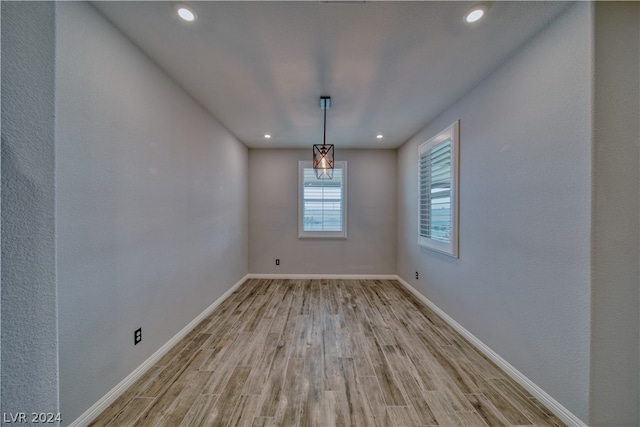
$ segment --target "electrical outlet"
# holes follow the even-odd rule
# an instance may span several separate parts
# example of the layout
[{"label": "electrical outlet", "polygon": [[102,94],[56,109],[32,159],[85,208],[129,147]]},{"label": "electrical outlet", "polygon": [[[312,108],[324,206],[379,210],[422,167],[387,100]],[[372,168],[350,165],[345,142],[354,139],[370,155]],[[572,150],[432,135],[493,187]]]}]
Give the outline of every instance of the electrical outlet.
[{"label": "electrical outlet", "polygon": [[415,275],[415,279],[419,279],[419,274],[416,270]]},{"label": "electrical outlet", "polygon": [[280,265],[280,259],[276,259],[275,262],[276,265]]},{"label": "electrical outlet", "polygon": [[142,336],[142,332],[141,328],[138,328],[138,329],[134,331],[134,345],[136,345],[141,342]]}]

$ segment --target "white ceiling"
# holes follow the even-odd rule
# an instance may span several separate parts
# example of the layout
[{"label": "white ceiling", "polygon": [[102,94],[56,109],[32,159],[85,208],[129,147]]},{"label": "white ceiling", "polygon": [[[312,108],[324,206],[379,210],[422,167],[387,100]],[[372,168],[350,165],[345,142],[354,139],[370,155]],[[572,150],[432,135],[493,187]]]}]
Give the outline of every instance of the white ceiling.
[{"label": "white ceiling", "polygon": [[[472,25],[463,22],[463,14],[474,2],[375,2],[342,4],[335,2],[190,2],[198,17],[194,23],[182,22],[175,13],[177,3],[148,1],[94,2],[95,7],[158,64],[248,147],[305,147],[322,142],[322,111],[319,106],[319,96],[332,96],[332,105],[327,114],[327,141],[338,148],[394,148],[400,146],[438,114],[477,84],[537,31],[567,7],[566,2],[493,2],[484,19]],[[263,137],[266,132],[274,136],[268,140]],[[378,133],[385,134],[382,140],[375,139]]]}]

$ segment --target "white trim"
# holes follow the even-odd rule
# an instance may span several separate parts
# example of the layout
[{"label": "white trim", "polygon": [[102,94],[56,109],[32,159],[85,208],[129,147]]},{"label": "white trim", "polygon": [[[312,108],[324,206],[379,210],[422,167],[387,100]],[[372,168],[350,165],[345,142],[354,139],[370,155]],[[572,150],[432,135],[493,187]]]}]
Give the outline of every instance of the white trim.
[{"label": "white trim", "polygon": [[173,337],[125,378],[79,417],[68,426],[73,427],[78,427],[85,426],[92,422],[96,417],[106,409],[125,391],[137,381],[140,377],[169,351],[173,347],[199,324],[203,320],[208,316],[241,285],[249,278],[248,273],[234,285]]},{"label": "white trim", "polygon": [[533,382],[480,340],[458,323],[441,309],[399,276],[397,276],[397,280],[409,291],[432,310],[459,333],[474,345],[481,352],[500,367],[508,375],[522,386],[546,407],[568,425],[571,426],[586,427],[587,425]]},{"label": "white trim", "polygon": [[246,278],[253,279],[332,279],[355,280],[398,280],[398,275],[379,275],[371,274],[373,275],[350,274],[271,274],[249,273]]}]

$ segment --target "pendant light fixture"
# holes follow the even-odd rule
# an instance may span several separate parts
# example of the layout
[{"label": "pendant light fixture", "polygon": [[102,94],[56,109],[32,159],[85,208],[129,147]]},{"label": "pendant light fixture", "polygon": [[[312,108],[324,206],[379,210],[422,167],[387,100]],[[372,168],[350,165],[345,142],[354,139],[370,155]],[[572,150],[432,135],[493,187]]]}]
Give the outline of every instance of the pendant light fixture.
[{"label": "pendant light fixture", "polygon": [[320,107],[324,112],[324,123],[323,144],[313,144],[313,167],[317,179],[333,179],[334,161],[334,144],[326,144],[326,113],[331,104],[331,98],[327,96],[322,96],[320,99]]}]

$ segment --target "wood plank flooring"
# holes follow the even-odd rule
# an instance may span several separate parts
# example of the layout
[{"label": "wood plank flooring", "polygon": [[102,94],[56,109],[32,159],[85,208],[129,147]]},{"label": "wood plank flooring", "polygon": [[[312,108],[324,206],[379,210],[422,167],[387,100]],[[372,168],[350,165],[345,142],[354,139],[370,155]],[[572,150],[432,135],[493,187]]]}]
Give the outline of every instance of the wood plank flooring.
[{"label": "wood plank flooring", "polygon": [[249,279],[95,420],[91,426],[381,426],[564,426],[562,422],[396,281],[372,280],[281,280]]}]

